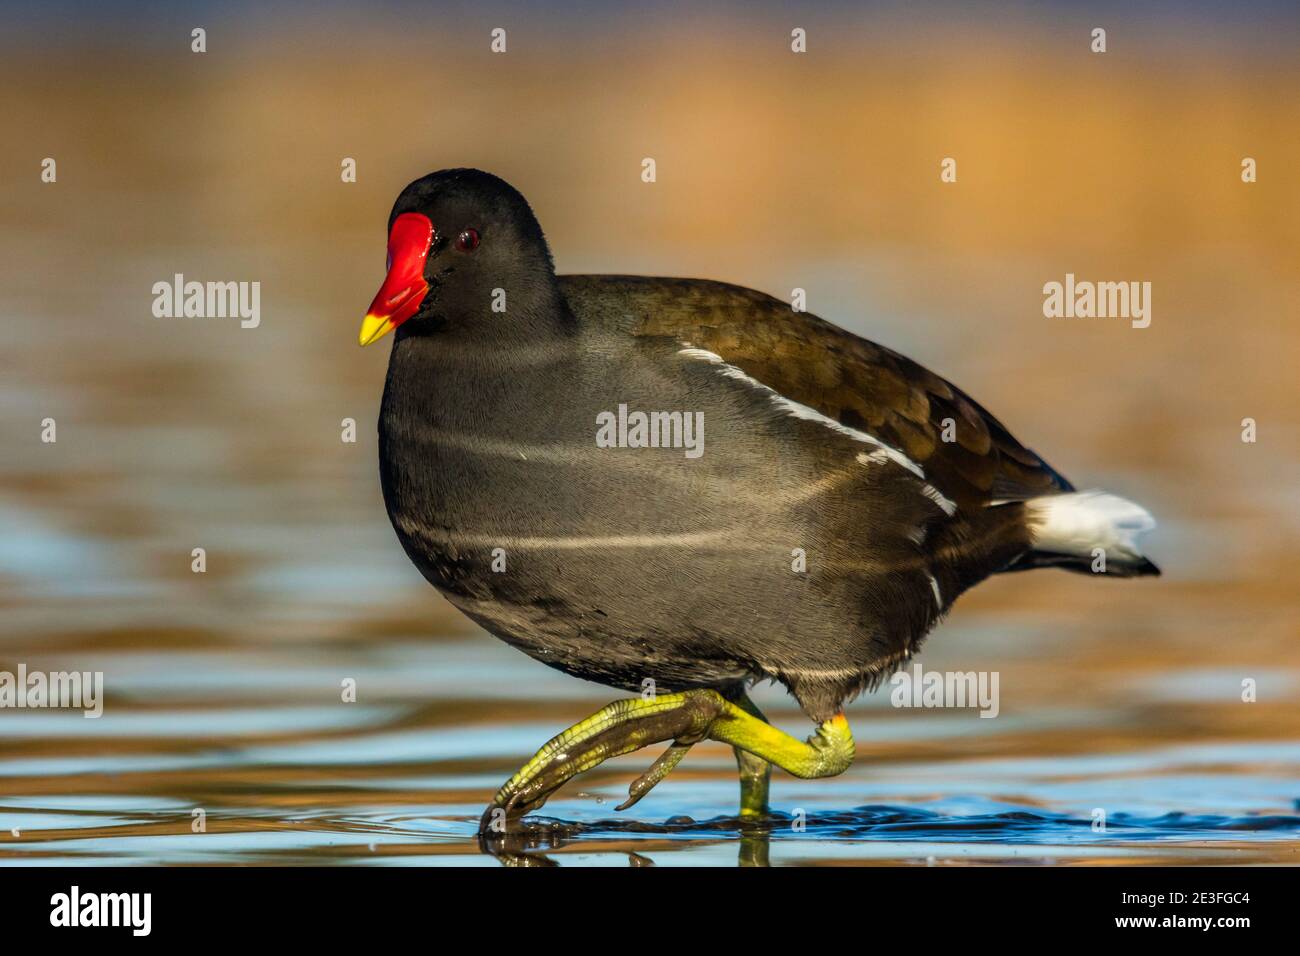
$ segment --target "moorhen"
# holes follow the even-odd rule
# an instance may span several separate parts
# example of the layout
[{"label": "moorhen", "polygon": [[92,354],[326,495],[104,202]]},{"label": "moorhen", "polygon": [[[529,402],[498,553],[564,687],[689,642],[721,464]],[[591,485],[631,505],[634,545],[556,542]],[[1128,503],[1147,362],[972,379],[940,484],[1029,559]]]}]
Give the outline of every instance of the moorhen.
[{"label": "moorhen", "polygon": [[[504,180],[475,169],[451,169],[418,178],[400,193],[388,219],[388,273],[360,328],[362,346],[395,331],[378,425],[382,491],[390,520],[410,560],[452,604],[488,631],[547,665],[639,696],[614,702],[551,740],[501,788],[482,818],[483,830],[502,830],[571,778],[611,757],[667,740],[671,745],[630,788],[629,807],[672,770],[694,743],[707,738],[732,745],[740,767],[742,816],[765,814],[771,763],[805,779],[839,774],[855,755],[843,704],[906,662],[960,594],[991,574],[1051,566],[1114,578],[1159,574],[1135,541],[1155,524],[1143,507],[1101,491],[1079,491],[962,390],[903,356],[757,291],[709,280],[606,275],[556,275],[543,231],[524,197]],[[818,727],[805,743],[770,726],[745,691],[760,678],[781,682]]]}]

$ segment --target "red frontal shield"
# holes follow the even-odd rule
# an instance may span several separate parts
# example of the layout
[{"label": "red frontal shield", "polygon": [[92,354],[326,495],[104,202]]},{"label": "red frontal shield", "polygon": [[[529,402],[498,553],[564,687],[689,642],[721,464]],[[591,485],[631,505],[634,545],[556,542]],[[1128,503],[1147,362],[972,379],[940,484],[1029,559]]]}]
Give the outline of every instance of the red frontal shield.
[{"label": "red frontal shield", "polygon": [[429,254],[435,227],[426,216],[416,213],[402,213],[393,223],[388,242],[388,272],[383,284],[372,302],[364,319],[359,338],[360,345],[364,346],[381,338],[415,314],[428,291],[429,286],[424,277],[424,267]]}]

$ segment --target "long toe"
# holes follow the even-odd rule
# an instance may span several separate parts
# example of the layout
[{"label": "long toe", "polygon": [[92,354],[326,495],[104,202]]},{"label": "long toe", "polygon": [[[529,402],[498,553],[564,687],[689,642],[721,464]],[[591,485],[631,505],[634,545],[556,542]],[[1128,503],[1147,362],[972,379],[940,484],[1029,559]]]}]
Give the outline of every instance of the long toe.
[{"label": "long toe", "polygon": [[[527,764],[504,784],[481,818],[480,830],[503,832],[510,821],[541,807],[549,796],[572,777],[593,768],[608,759],[669,739],[685,749],[702,738],[726,705],[722,697],[713,690],[698,690],[652,698],[616,701],[548,741]],[[632,786],[633,803],[665,776],[682,756],[671,750]]]}]

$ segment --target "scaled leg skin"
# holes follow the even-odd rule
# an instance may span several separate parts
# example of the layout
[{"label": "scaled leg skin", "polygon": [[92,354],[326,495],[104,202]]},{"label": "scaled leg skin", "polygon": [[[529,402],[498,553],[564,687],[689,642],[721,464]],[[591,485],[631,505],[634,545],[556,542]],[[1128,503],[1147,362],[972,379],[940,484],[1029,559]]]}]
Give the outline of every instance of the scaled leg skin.
[{"label": "scaled leg skin", "polygon": [[731,702],[715,690],[706,689],[659,695],[652,699],[617,700],[549,741],[501,787],[479,823],[481,832],[503,832],[510,821],[541,807],[549,796],[573,776],[593,768],[608,759],[666,740],[674,743],[631,787],[629,799],[619,808],[631,806],[669,773],[691,746],[706,738],[730,744],[737,750],[742,778],[742,816],[756,817],[765,811],[768,769],[759,764],[774,764],[801,778],[833,776],[846,770],[854,756],[854,743],[842,712],[821,724],[807,742],[801,742],[766,723],[746,696],[740,704]]}]

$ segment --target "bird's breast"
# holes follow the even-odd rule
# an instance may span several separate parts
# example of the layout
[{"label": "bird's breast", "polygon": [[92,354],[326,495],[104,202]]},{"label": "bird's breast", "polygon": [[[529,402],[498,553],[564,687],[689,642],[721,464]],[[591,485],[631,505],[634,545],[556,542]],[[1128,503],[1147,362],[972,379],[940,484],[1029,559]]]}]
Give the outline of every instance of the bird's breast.
[{"label": "bird's breast", "polygon": [[790,532],[785,519],[826,481],[815,463],[778,446],[775,437],[726,390],[699,389],[699,378],[674,375],[678,363],[648,363],[636,356],[589,348],[560,353],[557,361],[465,363],[424,348],[404,354],[395,350],[380,417],[381,475],[390,518],[416,564],[436,563],[448,577],[470,554],[480,561],[493,554],[539,556],[561,565],[591,555],[635,555],[642,561],[680,560],[683,554],[738,554],[759,547],[779,549]]}]

